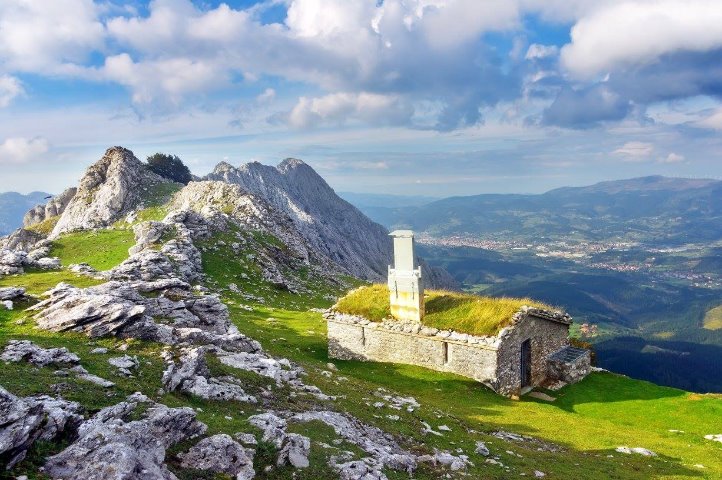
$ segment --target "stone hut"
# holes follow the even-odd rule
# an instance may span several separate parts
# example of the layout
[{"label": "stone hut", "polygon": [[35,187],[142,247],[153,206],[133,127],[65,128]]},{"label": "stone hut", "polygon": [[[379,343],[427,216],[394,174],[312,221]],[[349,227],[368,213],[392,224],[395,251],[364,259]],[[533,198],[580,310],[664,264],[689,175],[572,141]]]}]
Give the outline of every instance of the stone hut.
[{"label": "stone hut", "polygon": [[380,322],[373,322],[366,318],[340,312],[333,308],[325,313],[328,326],[329,356],[333,358],[410,364],[462,375],[483,383],[496,392],[508,396],[518,396],[538,385],[573,383],[582,379],[591,369],[589,351],[569,346],[568,336],[572,318],[565,313],[528,307],[523,307],[511,317],[511,321],[494,336],[478,336],[447,330],[442,330],[424,325],[424,293],[421,273],[414,256],[413,232],[404,230],[393,232],[394,244],[394,266],[389,268],[388,283],[392,316]]}]

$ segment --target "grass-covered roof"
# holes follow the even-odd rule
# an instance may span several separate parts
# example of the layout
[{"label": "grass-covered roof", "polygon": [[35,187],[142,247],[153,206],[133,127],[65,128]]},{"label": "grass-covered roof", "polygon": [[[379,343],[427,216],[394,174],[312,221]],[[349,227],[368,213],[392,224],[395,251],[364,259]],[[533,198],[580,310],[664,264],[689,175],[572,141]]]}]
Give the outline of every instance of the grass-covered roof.
[{"label": "grass-covered roof", "polygon": [[[511,323],[513,315],[524,305],[548,310],[555,310],[551,306],[526,298],[489,297],[465,293],[436,290],[425,290],[425,315],[422,322],[425,326],[482,336],[495,335],[503,328]],[[362,316],[376,322],[391,317],[389,293],[388,287],[383,284],[376,284],[355,289],[338,301],[335,307],[338,312]]]}]

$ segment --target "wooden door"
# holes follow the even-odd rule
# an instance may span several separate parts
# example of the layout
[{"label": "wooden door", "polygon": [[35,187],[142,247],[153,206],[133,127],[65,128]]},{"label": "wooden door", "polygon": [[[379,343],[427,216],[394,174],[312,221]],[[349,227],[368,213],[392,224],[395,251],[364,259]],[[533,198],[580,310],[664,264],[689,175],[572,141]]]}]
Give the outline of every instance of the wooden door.
[{"label": "wooden door", "polygon": [[522,343],[521,348],[521,357],[520,361],[521,369],[521,388],[531,386],[532,382],[532,360],[531,339],[527,339]]}]

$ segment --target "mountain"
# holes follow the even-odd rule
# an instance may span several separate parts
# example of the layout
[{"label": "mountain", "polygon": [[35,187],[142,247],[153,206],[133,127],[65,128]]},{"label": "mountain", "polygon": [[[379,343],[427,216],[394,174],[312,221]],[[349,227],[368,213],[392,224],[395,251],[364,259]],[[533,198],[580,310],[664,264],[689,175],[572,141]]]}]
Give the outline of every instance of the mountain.
[{"label": "mountain", "polygon": [[557,239],[646,241],[653,238],[656,243],[678,244],[709,241],[722,237],[722,182],[714,180],[683,179],[654,176],[619,181],[605,182],[587,187],[565,187],[537,195],[491,194],[448,198],[420,206],[390,209],[378,212],[374,218],[390,228],[407,227],[436,236],[459,235],[512,235],[516,238],[538,238]]},{"label": "mountain", "polygon": [[45,203],[49,194],[42,192],[32,192],[26,195],[21,194],[14,192],[8,192],[4,193],[0,193],[0,236],[5,235],[22,226],[25,213],[36,205]]},{"label": "mountain", "polygon": [[349,203],[339,197],[327,183],[310,167],[299,159],[286,159],[275,168],[255,162],[242,165],[237,168],[222,162],[205,179],[222,181],[238,185],[243,189],[265,200],[292,219],[296,227],[312,246],[346,269],[352,275],[371,280],[379,280],[384,277],[391,257],[391,243],[384,228],[369,219]]},{"label": "mountain", "polygon": [[[87,171],[67,205],[61,196],[33,213],[27,229],[19,229],[14,236],[56,234],[35,244],[31,252],[0,251],[0,276],[0,478],[167,480],[206,478],[332,480],[515,478],[589,478],[650,479],[719,478],[722,470],[717,426],[722,413],[722,398],[653,385],[601,370],[574,385],[549,385],[517,400],[499,396],[473,380],[408,365],[333,360],[328,357],[327,325],[321,313],[341,294],[362,283],[311,240],[346,241],[347,229],[329,229],[321,212],[355,214],[343,203],[334,207],[335,196],[299,161],[283,162],[276,170],[237,175],[245,184],[207,179],[183,186],[150,176],[131,152],[116,146]],[[680,359],[689,374],[703,365],[686,352],[690,345],[627,341],[602,345],[620,370],[640,353],[667,365]],[[506,271],[523,285],[524,267],[513,263]],[[387,240],[384,230],[367,220],[371,234]],[[482,265],[502,264],[505,259],[490,255]],[[450,264],[459,269],[469,263],[458,257]],[[351,217],[360,236],[363,219]],[[632,286],[615,285],[620,297]],[[318,205],[311,205],[314,191],[320,194]],[[288,178],[293,176],[303,184],[293,186]],[[696,386],[716,380],[711,375]]]}]

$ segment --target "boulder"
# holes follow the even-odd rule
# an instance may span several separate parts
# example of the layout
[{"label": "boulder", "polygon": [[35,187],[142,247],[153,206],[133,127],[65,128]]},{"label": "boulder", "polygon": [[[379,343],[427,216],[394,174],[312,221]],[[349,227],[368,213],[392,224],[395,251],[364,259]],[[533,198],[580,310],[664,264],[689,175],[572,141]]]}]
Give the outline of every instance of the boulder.
[{"label": "boulder", "polygon": [[196,420],[194,411],[190,408],[171,408],[152,402],[142,394],[134,394],[124,402],[102,410],[79,427],[77,440],[60,453],[47,459],[44,473],[54,479],[117,480],[177,480],[164,463],[167,449],[180,442],[195,438],[205,433],[207,427]]},{"label": "boulder", "polygon": [[309,458],[311,442],[309,438],[299,434],[291,433],[286,435],[277,459],[277,466],[291,465],[296,468],[305,468],[309,466]]},{"label": "boulder", "polygon": [[62,435],[74,432],[83,420],[81,413],[82,409],[79,404],[45,396],[39,396],[20,398],[13,395],[0,386],[0,456],[7,458],[6,468],[11,469],[26,456],[28,449],[37,441],[51,441]]},{"label": "boulder", "polygon": [[0,301],[5,300],[14,300],[23,296],[24,296],[26,290],[22,287],[0,287]]},{"label": "boulder", "polygon": [[255,403],[258,399],[245,393],[241,386],[236,383],[235,379],[229,378],[211,378],[205,359],[208,349],[204,347],[200,347],[185,350],[178,362],[171,361],[163,374],[162,381],[164,388],[168,391],[180,391],[207,399],[222,400],[232,400]]},{"label": "boulder", "polygon": [[253,468],[253,461],[254,451],[244,447],[225,434],[219,434],[201,440],[187,452],[179,455],[182,467],[230,475],[238,479],[252,479],[255,475]]},{"label": "boulder", "polygon": [[57,367],[70,367],[78,365],[81,359],[76,355],[68,351],[67,348],[54,348],[46,349],[41,347],[30,341],[24,340],[10,340],[0,356],[0,360],[6,362],[16,362],[25,361],[39,367],[44,367],[50,365]]},{"label": "boulder", "polygon": [[108,359],[108,363],[113,366],[117,368],[119,373],[123,375],[128,376],[132,375],[132,371],[138,368],[139,364],[137,357],[132,357],[128,355],[126,355],[119,357],[115,357]]}]

